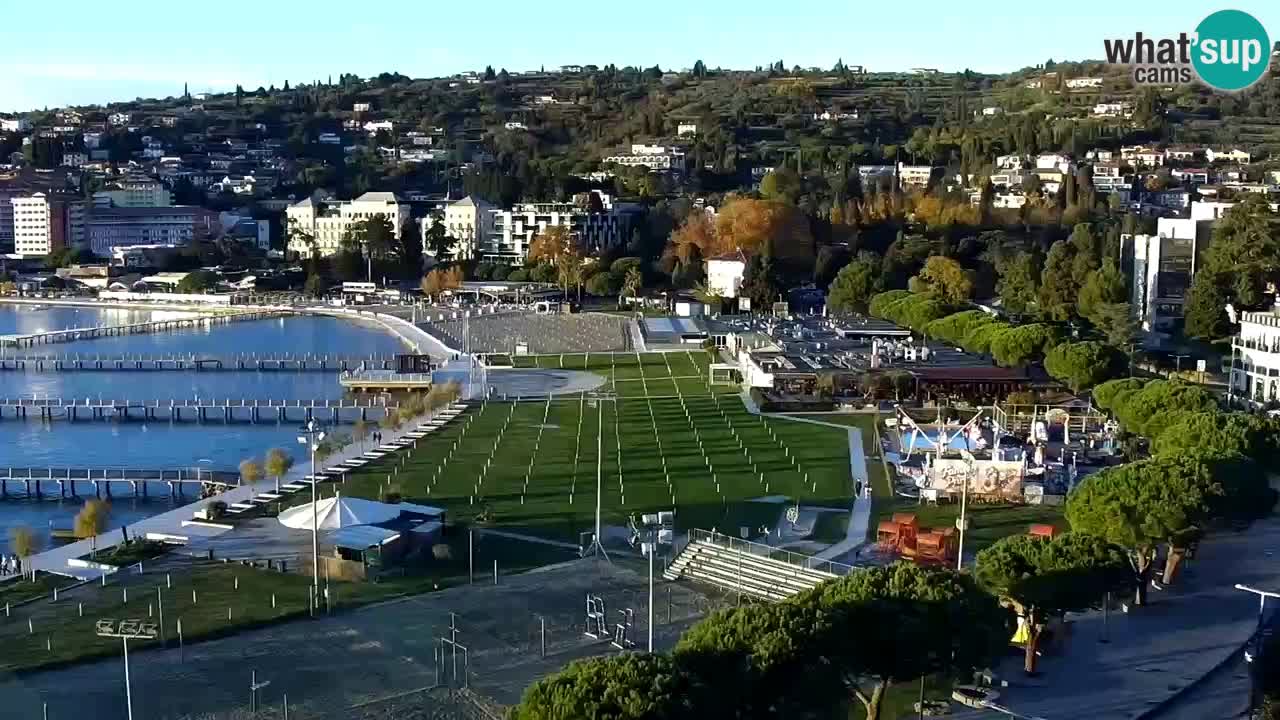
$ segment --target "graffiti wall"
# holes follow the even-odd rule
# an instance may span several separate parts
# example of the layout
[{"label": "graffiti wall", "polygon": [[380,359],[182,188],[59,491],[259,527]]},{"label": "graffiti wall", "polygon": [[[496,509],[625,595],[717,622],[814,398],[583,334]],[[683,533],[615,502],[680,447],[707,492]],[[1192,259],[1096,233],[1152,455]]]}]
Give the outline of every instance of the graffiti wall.
[{"label": "graffiti wall", "polygon": [[958,495],[962,492],[964,482],[968,479],[970,483],[968,490],[972,494],[1013,498],[1023,496],[1024,463],[1020,461],[974,460],[972,469],[964,459],[946,458],[935,460],[923,479],[917,483],[924,487]]}]

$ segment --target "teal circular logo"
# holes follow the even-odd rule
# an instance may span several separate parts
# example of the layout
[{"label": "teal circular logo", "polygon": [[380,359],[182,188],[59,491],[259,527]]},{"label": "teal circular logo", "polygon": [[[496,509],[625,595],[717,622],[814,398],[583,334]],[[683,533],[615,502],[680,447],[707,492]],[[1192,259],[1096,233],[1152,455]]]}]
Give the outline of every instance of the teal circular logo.
[{"label": "teal circular logo", "polygon": [[1267,34],[1260,22],[1248,13],[1237,10],[1222,10],[1209,15],[1196,28],[1197,37],[1192,53],[1192,62],[1201,80],[1215,89],[1227,91],[1241,90],[1257,82],[1267,71],[1271,56],[1271,45]]}]

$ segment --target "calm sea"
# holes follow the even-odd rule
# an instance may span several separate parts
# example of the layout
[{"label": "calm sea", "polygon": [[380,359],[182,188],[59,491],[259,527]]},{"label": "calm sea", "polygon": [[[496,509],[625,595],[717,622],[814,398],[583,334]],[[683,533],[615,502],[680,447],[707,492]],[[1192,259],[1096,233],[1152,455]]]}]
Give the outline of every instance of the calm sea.
[{"label": "calm sea", "polygon": [[[45,423],[9,418],[0,421],[0,467],[96,467],[155,469],[202,468],[233,470],[244,458],[259,457],[272,447],[296,447],[295,425],[249,424],[90,421]],[[223,356],[237,354],[389,354],[405,351],[399,339],[379,329],[332,318],[309,316],[234,323],[169,333],[112,337],[2,352],[10,354],[171,354],[198,353]],[[316,399],[341,397],[336,373],[280,371],[242,372],[116,371],[34,372],[0,372],[0,397],[107,398],[137,400],[200,398]],[[56,307],[39,308],[0,306],[0,335],[140,322],[181,313]],[[83,500],[28,500],[12,498],[0,501],[0,552],[6,552],[10,527],[21,525],[39,529],[68,527]],[[117,496],[112,502],[113,525],[135,521],[168,509],[168,499],[137,500]]]}]

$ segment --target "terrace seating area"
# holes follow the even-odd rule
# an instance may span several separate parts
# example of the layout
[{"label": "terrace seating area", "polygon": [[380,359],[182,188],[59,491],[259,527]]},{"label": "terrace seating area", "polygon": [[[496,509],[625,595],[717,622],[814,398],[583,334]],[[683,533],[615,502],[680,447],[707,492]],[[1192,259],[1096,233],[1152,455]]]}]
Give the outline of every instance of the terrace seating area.
[{"label": "terrace seating area", "polygon": [[278,491],[266,490],[258,493],[246,502],[235,502],[227,506],[226,515],[233,517],[244,513],[260,505],[266,505],[308,488],[313,484],[339,480],[346,473],[357,469],[397,451],[413,445],[417,441],[440,429],[464,411],[466,404],[456,403],[437,413],[428,421],[390,442],[383,444],[360,455],[330,466],[319,472],[306,475],[301,478],[280,486]]},{"label": "terrace seating area", "polygon": [[526,343],[529,354],[554,354],[574,352],[596,352],[629,351],[634,349],[629,324],[634,321],[628,317],[596,313],[585,313],[570,315],[539,315],[528,313],[505,313],[425,323],[421,327],[451,347],[465,349],[469,325],[470,351],[478,353],[514,353],[518,343]]},{"label": "terrace seating area", "polygon": [[771,602],[782,601],[798,593],[811,589],[824,581],[838,577],[835,573],[811,568],[751,552],[747,549],[732,548],[710,539],[692,539],[662,574],[668,580],[686,579],[707,583],[732,592],[738,592]]}]

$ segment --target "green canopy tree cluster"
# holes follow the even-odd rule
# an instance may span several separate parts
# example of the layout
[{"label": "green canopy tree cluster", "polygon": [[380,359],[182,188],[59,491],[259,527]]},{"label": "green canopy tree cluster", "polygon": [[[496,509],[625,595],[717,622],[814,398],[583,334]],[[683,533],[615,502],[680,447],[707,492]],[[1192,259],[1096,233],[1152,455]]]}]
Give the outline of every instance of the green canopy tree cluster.
[{"label": "green canopy tree cluster", "polygon": [[1121,548],[1100,537],[1070,532],[1048,539],[1026,535],[1005,537],[978,553],[974,571],[980,583],[999,598],[1002,604],[1014,610],[1026,631],[1024,650],[1024,671],[1035,674],[1041,636],[1049,620],[1068,612],[1079,612],[1096,606],[1108,593],[1121,591],[1133,585],[1134,577],[1127,557]]},{"label": "green canopy tree cluster", "polygon": [[1212,450],[1202,450],[1158,455],[1091,474],[1067,497],[1066,516],[1073,530],[1100,537],[1128,550],[1138,582],[1135,605],[1145,604],[1147,582],[1152,578],[1158,547],[1167,546],[1164,582],[1172,582],[1188,547],[1199,539],[1208,526],[1216,522],[1243,523],[1269,512],[1276,499],[1257,463],[1243,455]]},{"label": "green canopy tree cluster", "polygon": [[1110,411],[1127,431],[1153,439],[1158,437],[1165,428],[1180,418],[1183,413],[1214,412],[1218,410],[1218,402],[1214,395],[1202,387],[1177,380],[1155,380],[1147,382],[1129,378],[1100,384],[1094,391],[1094,401],[1100,408]]},{"label": "green canopy tree cluster", "polygon": [[1123,353],[1108,345],[1095,341],[1059,344],[1048,351],[1045,356],[1044,365],[1047,372],[1053,377],[1065,383],[1075,392],[1094,386],[1125,371],[1126,359]]},{"label": "green canopy tree cluster", "polygon": [[1223,337],[1231,331],[1224,307],[1230,302],[1241,308],[1262,304],[1269,284],[1280,280],[1280,234],[1276,228],[1277,215],[1271,210],[1265,195],[1248,194],[1245,198],[1226,212],[1213,228],[1212,240],[1199,261],[1187,298],[1184,327],[1189,336],[1210,340]]},{"label": "green canopy tree cluster", "polygon": [[944,342],[974,354],[989,354],[1001,366],[1014,367],[1045,359],[1045,369],[1056,379],[1078,391],[1125,372],[1124,356],[1111,346],[1095,341],[1064,344],[1064,333],[1059,327],[1043,323],[1015,324],[1000,319],[980,310],[967,310],[935,317],[944,306],[933,296],[898,290],[873,295],[867,307],[870,314],[919,331],[927,337]]},{"label": "green canopy tree cluster", "polygon": [[962,673],[987,666],[1004,651],[1013,626],[1011,615],[970,576],[943,569],[900,563],[891,566],[859,570],[776,605],[750,605],[716,612],[689,630],[670,655],[629,655],[580,661],[530,687],[512,716],[517,720],[576,720],[600,717],[628,719],[828,717],[854,699],[864,706],[868,720],[879,720],[885,689],[896,683],[935,673]]}]

